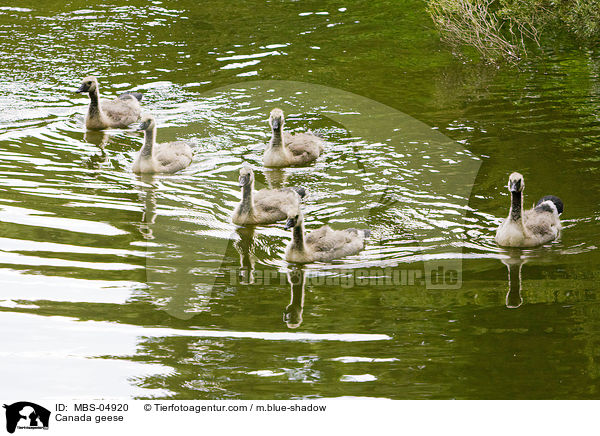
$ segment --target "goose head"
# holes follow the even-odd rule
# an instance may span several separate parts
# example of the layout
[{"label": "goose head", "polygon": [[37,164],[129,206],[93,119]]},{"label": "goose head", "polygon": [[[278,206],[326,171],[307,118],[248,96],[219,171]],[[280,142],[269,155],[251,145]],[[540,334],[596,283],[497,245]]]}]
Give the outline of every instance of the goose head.
[{"label": "goose head", "polygon": [[522,192],[524,189],[524,179],[523,177],[520,173],[514,172],[509,176],[508,187],[508,188],[511,193]]},{"label": "goose head", "polygon": [[252,169],[247,167],[243,167],[240,169],[239,180],[239,185],[240,187],[244,187],[250,185],[254,182],[254,174]]},{"label": "goose head", "polygon": [[141,115],[140,123],[137,129],[139,131],[143,130],[146,131],[150,131],[154,129],[156,125],[155,119],[153,115],[146,113]]},{"label": "goose head", "polygon": [[271,111],[269,119],[269,123],[273,131],[274,130],[278,130],[282,128],[284,124],[285,121],[283,111],[280,109],[276,108]]},{"label": "goose head", "polygon": [[303,216],[300,210],[297,211],[297,212],[291,215],[289,215],[286,223],[284,228],[287,230],[298,226],[302,225],[303,221]]},{"label": "goose head", "polygon": [[96,77],[92,76],[88,76],[83,79],[81,85],[77,91],[75,92],[78,93],[91,93],[95,91],[98,87],[98,83]]}]

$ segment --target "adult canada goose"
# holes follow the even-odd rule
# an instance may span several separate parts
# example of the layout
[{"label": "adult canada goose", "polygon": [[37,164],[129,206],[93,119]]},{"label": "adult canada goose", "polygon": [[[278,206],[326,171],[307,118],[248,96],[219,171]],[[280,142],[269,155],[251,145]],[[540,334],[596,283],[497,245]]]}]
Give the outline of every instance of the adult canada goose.
[{"label": "adult canada goose", "polygon": [[326,225],[319,228],[306,235],[304,234],[303,215],[299,208],[294,215],[289,217],[285,227],[286,229],[293,228],[293,233],[292,240],[285,250],[285,259],[289,262],[299,263],[324,262],[328,262],[336,259],[355,254],[364,249],[365,243],[365,238],[370,235],[369,229],[357,229],[353,228],[342,230],[334,230]]},{"label": "adult canada goose", "polygon": [[508,188],[511,194],[511,205],[508,217],[503,222],[497,230],[495,239],[499,246],[514,247],[531,247],[538,246],[556,239],[560,232],[561,226],[559,216],[563,211],[563,202],[556,196],[546,196],[541,198],[533,209],[523,211],[523,200],[524,180],[522,175],[515,172],[509,176]]},{"label": "adult canada goose", "polygon": [[300,199],[305,196],[305,192],[304,188],[298,187],[290,187],[278,189],[264,189],[257,191],[254,190],[254,174],[251,168],[244,167],[240,169],[239,182],[239,186],[242,187],[242,200],[233,212],[232,219],[233,223],[237,225],[247,225],[270,224],[287,219],[290,214],[299,209]]},{"label": "adult canada goose", "polygon": [[90,98],[90,103],[86,117],[86,128],[92,130],[98,130],[110,128],[125,128],[139,119],[141,112],[140,102],[143,96],[141,93],[129,92],[121,94],[115,99],[111,101],[99,101],[99,88],[97,80],[94,76],[85,77],[76,93],[88,93]]},{"label": "adult canada goose", "polygon": [[269,123],[272,130],[272,137],[268,144],[263,157],[263,162],[266,167],[282,167],[306,164],[317,159],[324,148],[324,140],[310,132],[303,133],[299,133],[295,135],[283,131],[284,122],[285,122],[283,111],[279,109],[273,109],[270,114]]},{"label": "adult canada goose", "polygon": [[187,143],[180,141],[156,144],[156,125],[154,117],[149,114],[143,114],[138,130],[144,130],[144,143],[137,156],[132,168],[133,172],[138,173],[172,173],[188,167],[192,160],[192,151],[190,147]]}]

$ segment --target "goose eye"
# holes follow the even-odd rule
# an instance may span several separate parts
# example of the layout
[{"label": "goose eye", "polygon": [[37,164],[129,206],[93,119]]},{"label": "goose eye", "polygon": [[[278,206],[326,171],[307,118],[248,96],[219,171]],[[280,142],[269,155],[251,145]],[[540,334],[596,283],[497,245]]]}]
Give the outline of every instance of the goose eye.
[{"label": "goose eye", "polygon": [[87,84],[90,85],[93,83],[90,81],[88,81]]}]

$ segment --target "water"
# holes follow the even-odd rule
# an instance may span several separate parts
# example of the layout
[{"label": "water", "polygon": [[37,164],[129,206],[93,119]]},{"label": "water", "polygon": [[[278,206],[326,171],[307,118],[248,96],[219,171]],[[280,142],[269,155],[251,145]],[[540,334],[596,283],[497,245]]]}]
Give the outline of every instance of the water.
[{"label": "water", "polygon": [[[598,163],[600,89],[597,53],[566,47],[547,47],[545,60],[531,60],[517,70],[498,69],[454,58],[440,42],[420,2],[203,2],[202,8],[189,1],[128,2],[123,6],[26,2],[0,11],[0,172],[0,330],[4,394],[8,396],[66,398],[290,399],[326,397],[440,398],[597,398],[599,322],[598,265],[600,182]],[[279,224],[244,232],[231,224],[228,216],[240,197],[236,174],[243,162],[253,167],[259,187],[300,185],[310,192],[304,206],[307,228],[366,226],[374,233],[365,252],[327,265],[292,266],[281,259],[291,234]],[[143,137],[132,129],[94,133],[82,128],[88,99],[75,93],[82,76],[96,74],[105,98],[130,89],[144,92],[143,107],[157,116],[159,141],[182,139],[192,141],[196,154],[191,168],[171,176],[137,177],[129,170]],[[566,201],[562,239],[539,249],[505,251],[496,246],[492,235],[508,208],[507,176],[514,170],[524,173],[526,205],[551,192]],[[325,153],[313,167],[264,171],[261,148],[268,137],[267,114],[276,105],[286,111],[288,130],[316,130],[329,142]],[[460,285],[422,282],[417,275],[440,265],[460,268]],[[393,284],[381,279],[388,271],[405,271]],[[362,273],[372,281],[351,281]]]}]

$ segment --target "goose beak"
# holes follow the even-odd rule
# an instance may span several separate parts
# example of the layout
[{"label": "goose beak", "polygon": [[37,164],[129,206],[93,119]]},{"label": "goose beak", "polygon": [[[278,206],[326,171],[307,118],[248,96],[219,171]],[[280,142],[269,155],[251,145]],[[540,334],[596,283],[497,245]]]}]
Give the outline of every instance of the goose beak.
[{"label": "goose beak", "polygon": [[82,84],[75,92],[76,93],[83,93],[88,91],[86,84]]},{"label": "goose beak", "polygon": [[274,130],[276,130],[280,128],[281,126],[281,120],[277,118],[275,118],[271,120],[271,125]]},{"label": "goose beak", "polygon": [[293,218],[289,218],[286,223],[284,229],[287,230],[294,227],[295,225],[294,219]]},{"label": "goose beak", "polygon": [[248,182],[248,176],[246,175],[242,176],[239,176],[239,186],[241,187],[245,186]]}]

